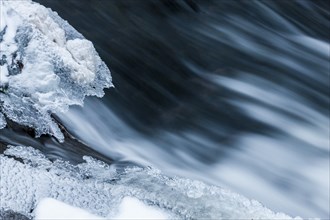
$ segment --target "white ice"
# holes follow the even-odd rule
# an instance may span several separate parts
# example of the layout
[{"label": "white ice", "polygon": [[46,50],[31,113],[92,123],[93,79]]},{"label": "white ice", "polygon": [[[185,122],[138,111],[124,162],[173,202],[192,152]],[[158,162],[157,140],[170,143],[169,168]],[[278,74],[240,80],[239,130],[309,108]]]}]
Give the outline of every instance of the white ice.
[{"label": "white ice", "polygon": [[[50,115],[54,113],[65,112],[70,105],[83,105],[84,96],[96,96],[100,97],[104,95],[103,89],[112,86],[110,72],[95,50],[93,44],[85,38],[54,12],[37,3],[30,0],[20,1],[8,1],[0,0],[1,9],[0,50],[1,69],[0,80],[0,111],[6,118],[21,124],[35,129],[37,137],[43,134],[50,134],[63,142],[63,135],[58,126]],[[5,127],[5,122],[1,119],[0,127]]]},{"label": "white ice", "polygon": [[[292,219],[283,213],[275,213],[256,201],[248,199],[231,191],[214,186],[208,185],[203,182],[176,177],[170,177],[163,175],[160,171],[153,168],[144,168],[132,167],[122,168],[113,172],[111,166],[89,157],[84,157],[85,163],[75,165],[62,161],[56,161],[52,162],[37,150],[31,147],[17,146],[10,146],[0,158],[0,195],[1,199],[0,210],[11,210],[25,215],[29,217],[35,217],[41,210],[36,207],[45,198],[52,198],[78,208],[82,209],[91,214],[106,218],[131,218],[131,217],[144,219],[153,217],[162,218],[199,219],[203,218],[212,219]],[[23,162],[13,159],[20,158]]]}]

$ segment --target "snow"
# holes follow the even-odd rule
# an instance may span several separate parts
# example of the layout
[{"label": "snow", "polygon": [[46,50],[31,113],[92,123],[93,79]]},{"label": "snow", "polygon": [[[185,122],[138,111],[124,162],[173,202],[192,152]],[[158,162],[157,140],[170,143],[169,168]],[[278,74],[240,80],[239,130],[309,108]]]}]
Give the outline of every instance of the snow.
[{"label": "snow", "polygon": [[83,209],[78,208],[67,204],[57,200],[50,198],[45,198],[41,199],[37,206],[35,210],[35,220],[58,219],[66,219],[64,220],[73,219],[87,219],[85,220],[96,219],[145,219],[143,220],[152,219],[169,219],[169,216],[161,210],[148,206],[139,200],[133,197],[125,197],[120,204],[116,215],[112,216],[108,216],[105,218],[92,214]]},{"label": "snow", "polygon": [[[1,8],[0,65],[1,69],[0,80],[0,102],[4,104],[0,108],[0,112],[9,119],[18,123],[35,129],[37,137],[43,134],[49,134],[61,141],[65,140],[58,126],[50,115],[54,113],[66,112],[71,105],[83,105],[84,96],[95,96],[100,97],[104,95],[103,89],[112,86],[110,72],[95,50],[93,44],[85,38],[55,13],[41,5],[28,0],[22,1],[8,1],[0,0]],[[0,120],[0,127],[5,127],[5,120]]]},{"label": "snow", "polygon": [[119,207],[118,213],[113,218],[111,215],[107,217],[109,217],[113,219],[145,219],[143,220],[152,219],[160,219],[158,220],[165,219],[170,219],[170,216],[166,213],[158,208],[151,207],[144,204],[144,203],[137,199],[133,197],[124,197]]},{"label": "snow", "polygon": [[68,40],[66,46],[68,50],[71,54],[72,56],[77,62],[93,72],[96,70],[96,66],[95,57],[92,52],[94,48],[92,43],[83,39],[75,39],[73,40]]},{"label": "snow", "polygon": [[[1,199],[0,210],[11,210],[25,215],[29,217],[34,217],[42,214],[44,209],[53,207],[52,204],[41,202],[46,198],[51,198],[83,210],[74,210],[85,216],[87,213],[105,218],[135,218],[146,219],[150,218],[189,219],[199,219],[203,218],[214,219],[292,219],[283,213],[275,213],[256,201],[249,199],[225,189],[209,185],[199,181],[175,177],[167,177],[158,170],[154,168],[128,167],[117,169],[103,162],[90,157],[84,157],[85,163],[74,165],[64,161],[57,160],[52,162],[37,150],[31,147],[17,146],[9,146],[0,157],[0,195]],[[19,157],[22,162],[14,159]]]},{"label": "snow", "polygon": [[38,204],[35,211],[35,218],[36,220],[57,219],[61,219],[65,220],[72,219],[79,219],[84,220],[82,219],[88,220],[93,219],[104,219],[104,218],[94,215],[82,209],[71,206],[67,204],[51,198],[43,198]]}]

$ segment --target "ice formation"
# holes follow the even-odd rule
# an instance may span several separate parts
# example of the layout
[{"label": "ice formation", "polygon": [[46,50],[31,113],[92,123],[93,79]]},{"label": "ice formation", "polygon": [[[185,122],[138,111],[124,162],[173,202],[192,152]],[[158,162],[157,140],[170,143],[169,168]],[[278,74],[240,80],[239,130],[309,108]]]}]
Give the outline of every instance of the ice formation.
[{"label": "ice formation", "polygon": [[0,0],[1,13],[0,26],[0,122],[0,129],[6,126],[6,118],[28,127],[35,129],[37,137],[43,134],[50,134],[62,141],[64,136],[50,114],[66,111],[70,105],[82,105],[85,96],[103,96],[103,89],[112,86],[110,72],[95,50],[92,43],[86,39],[65,21],[60,18],[56,12],[30,0],[18,1],[8,1]]},{"label": "ice formation", "polygon": [[169,218],[201,219],[290,219],[290,217],[282,213],[275,213],[266,208],[256,201],[250,200],[240,195],[218,187],[205,184],[201,182],[177,177],[167,177],[155,169],[133,167],[115,170],[109,165],[90,157],[84,157],[85,163],[75,165],[58,160],[52,162],[37,150],[31,147],[17,146],[10,146],[0,157],[0,172],[1,180],[0,189],[1,205],[0,210],[11,210],[34,218],[36,205],[44,198],[52,198],[78,208],[83,209],[94,215],[111,218],[117,216],[120,211],[120,205],[125,197],[135,198],[143,202],[147,205],[156,207],[168,213]]}]

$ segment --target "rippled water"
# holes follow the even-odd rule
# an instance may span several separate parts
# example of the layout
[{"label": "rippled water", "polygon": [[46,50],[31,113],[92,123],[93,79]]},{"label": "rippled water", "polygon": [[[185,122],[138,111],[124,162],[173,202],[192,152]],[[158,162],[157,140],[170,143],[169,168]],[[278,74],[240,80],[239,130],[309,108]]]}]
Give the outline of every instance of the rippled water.
[{"label": "rippled water", "polygon": [[[92,41],[111,71],[115,88],[107,91],[104,99],[88,98],[83,108],[73,107],[67,114],[57,115],[67,129],[94,150],[118,163],[129,161],[145,165],[153,165],[170,175],[177,175],[194,178],[229,188],[250,198],[256,199],[275,211],[282,211],[294,216],[325,218],[329,216],[329,91],[329,4],[325,1],[277,1],[163,0],[159,1],[149,0],[67,0],[63,1],[37,0],[42,4],[56,11],[88,39]],[[1,139],[13,144],[38,142],[43,152],[51,156],[77,161],[77,154],[97,154],[88,149],[66,148],[49,139],[34,140],[24,134],[5,130],[0,135]]]}]

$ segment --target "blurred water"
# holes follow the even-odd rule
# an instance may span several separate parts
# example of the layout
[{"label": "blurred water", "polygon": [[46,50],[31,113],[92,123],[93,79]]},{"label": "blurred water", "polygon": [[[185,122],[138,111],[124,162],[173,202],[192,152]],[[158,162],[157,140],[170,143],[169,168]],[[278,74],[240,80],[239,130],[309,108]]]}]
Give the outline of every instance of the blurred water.
[{"label": "blurred water", "polygon": [[[131,161],[160,168],[164,173],[189,177],[228,187],[239,193],[258,200],[275,211],[282,211],[294,216],[327,218],[329,214],[329,31],[330,4],[325,1],[280,1],[162,0],[158,1],[150,0],[67,0],[63,1],[37,0],[42,4],[53,9],[93,43],[111,70],[116,88],[107,92],[103,99],[88,98],[83,108],[72,108],[67,114],[59,115],[60,119],[69,130],[92,148],[116,161]],[[58,154],[66,157],[63,149]]]}]

